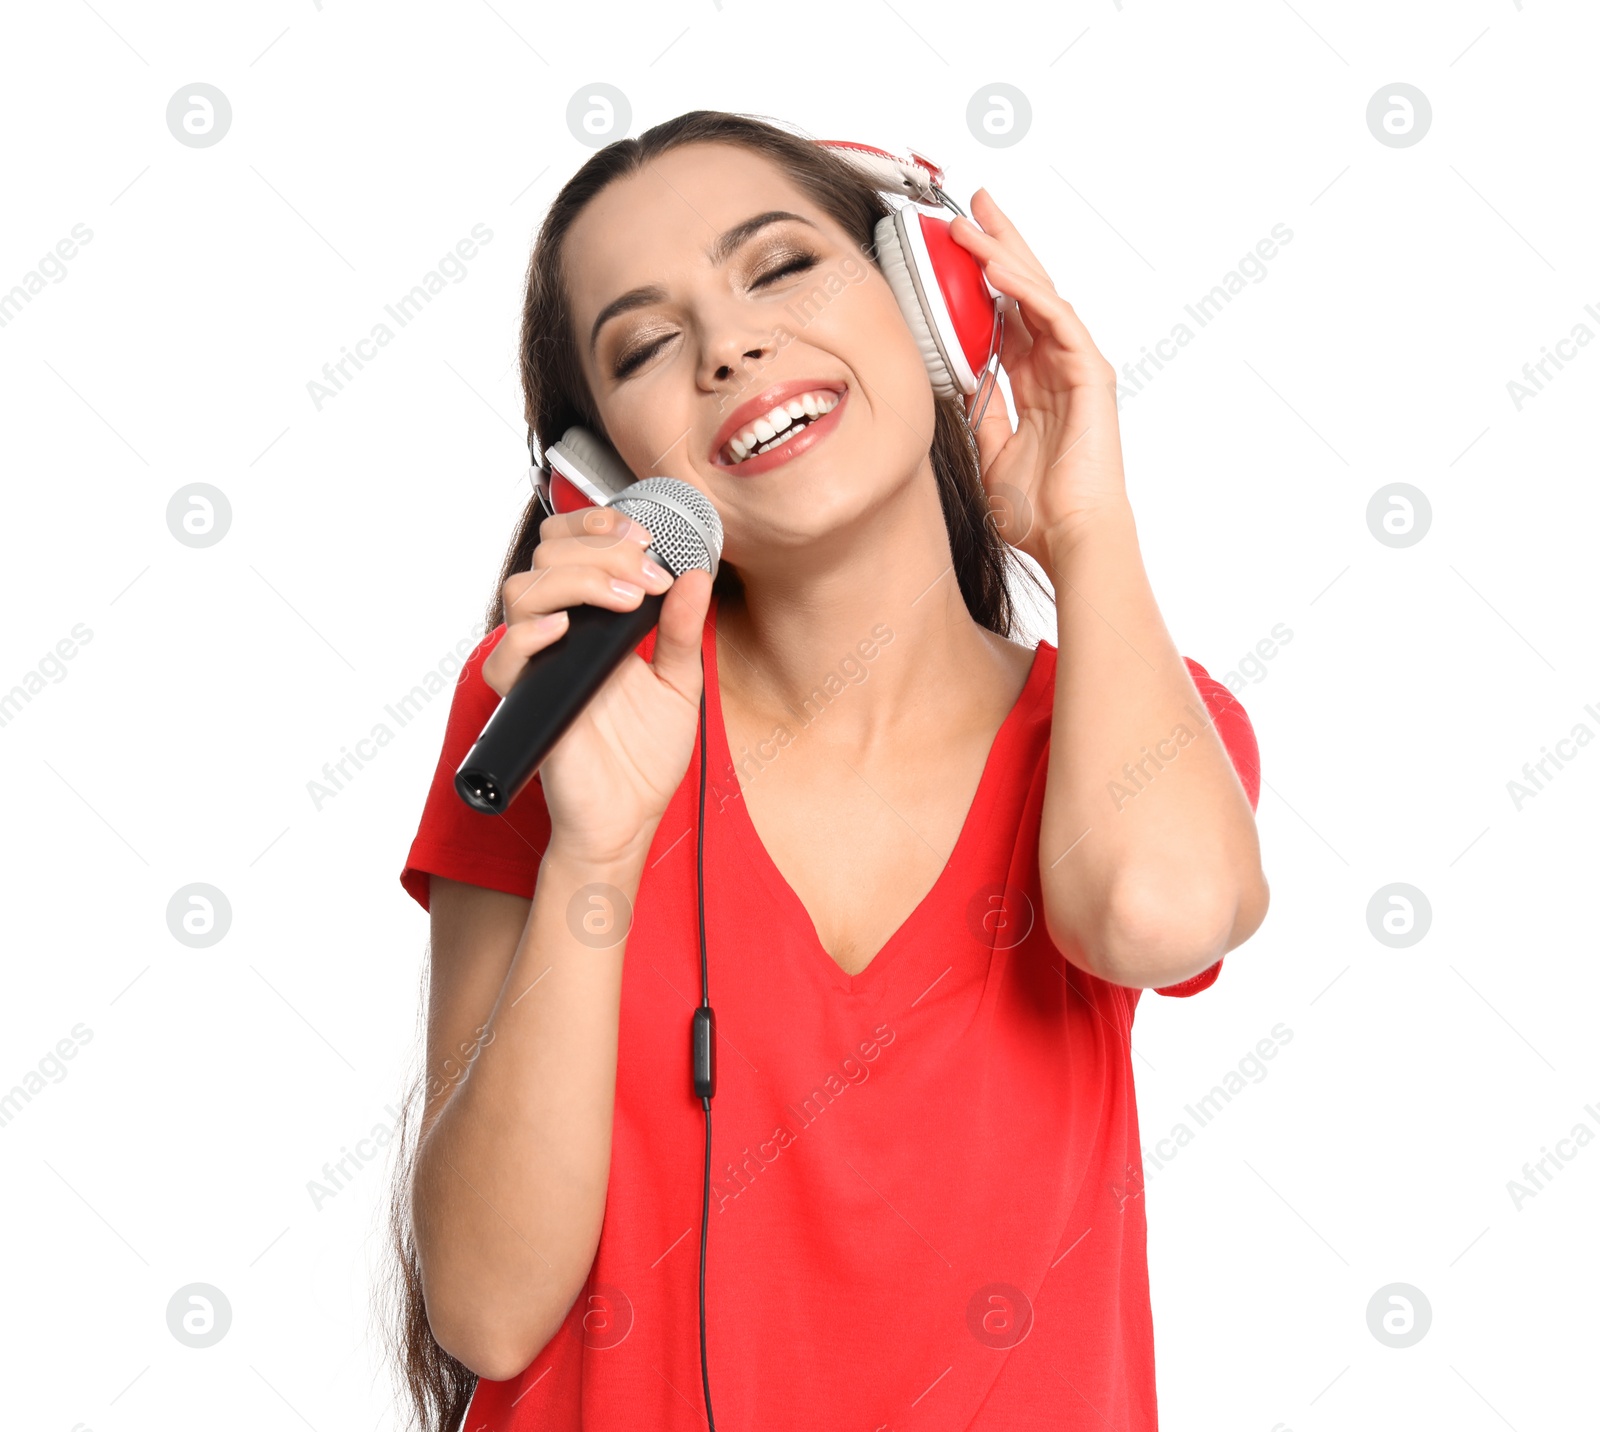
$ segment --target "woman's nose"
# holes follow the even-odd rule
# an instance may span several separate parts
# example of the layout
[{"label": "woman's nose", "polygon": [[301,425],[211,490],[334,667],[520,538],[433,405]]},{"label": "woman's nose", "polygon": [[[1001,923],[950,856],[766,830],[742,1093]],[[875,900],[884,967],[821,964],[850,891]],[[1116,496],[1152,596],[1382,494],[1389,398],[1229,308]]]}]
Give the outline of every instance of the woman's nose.
[{"label": "woman's nose", "polygon": [[725,387],[731,382],[738,385],[747,371],[758,371],[770,361],[778,346],[775,334],[758,335],[747,330],[731,331],[707,346],[703,377],[713,386]]}]

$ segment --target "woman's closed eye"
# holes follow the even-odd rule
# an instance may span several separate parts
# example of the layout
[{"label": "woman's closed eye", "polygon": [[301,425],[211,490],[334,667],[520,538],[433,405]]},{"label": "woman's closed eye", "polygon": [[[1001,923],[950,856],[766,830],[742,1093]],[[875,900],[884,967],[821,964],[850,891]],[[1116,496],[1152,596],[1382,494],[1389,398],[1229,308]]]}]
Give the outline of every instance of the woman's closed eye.
[{"label": "woman's closed eye", "polygon": [[[818,255],[809,251],[795,251],[785,256],[781,262],[761,273],[749,284],[752,290],[761,289],[782,278],[811,269],[819,262]],[[620,381],[635,372],[667,342],[675,335],[668,333],[653,338],[619,358],[613,368],[613,377]]]},{"label": "woman's closed eye", "polygon": [[815,266],[818,261],[817,255],[809,251],[797,251],[787,257],[784,261],[760,275],[752,284],[752,288],[759,288],[791,273],[802,272]]}]

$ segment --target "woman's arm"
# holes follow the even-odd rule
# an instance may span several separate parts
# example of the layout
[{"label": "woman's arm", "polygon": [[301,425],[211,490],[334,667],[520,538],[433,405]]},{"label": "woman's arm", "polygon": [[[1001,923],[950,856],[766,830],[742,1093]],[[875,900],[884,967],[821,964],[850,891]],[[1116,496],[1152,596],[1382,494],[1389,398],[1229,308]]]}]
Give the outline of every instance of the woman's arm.
[{"label": "woman's arm", "polygon": [[981,262],[992,285],[1011,300],[1001,357],[1018,410],[1014,432],[1002,401],[992,401],[976,433],[985,487],[1008,541],[1040,563],[1057,590],[1058,654],[1048,777],[1041,823],[1040,868],[1047,930],[1068,959],[1110,982],[1133,987],[1169,986],[1198,973],[1255,932],[1269,903],[1251,808],[1229,758],[1158,610],[1141,558],[1124,479],[1114,371],[1017,230],[985,190],[973,196],[974,219],[956,218],[951,234]]},{"label": "woman's arm", "polygon": [[1047,929],[1067,957],[1110,982],[1135,987],[1167,986],[1199,973],[1249,937],[1263,921],[1269,901],[1253,814],[1235,768],[1161,616],[1144,570],[1131,510],[1126,503],[1096,511],[1047,544],[1045,567],[1057,593],[1058,652],[1048,776],[1041,823],[1040,862]]},{"label": "woman's arm", "polygon": [[540,865],[533,901],[433,876],[431,882],[432,967],[427,1040],[428,1089],[413,1187],[413,1225],[430,1325],[440,1346],[482,1377],[504,1381],[524,1370],[562,1325],[590,1270],[598,1243],[609,1175],[624,940],[598,949],[574,933],[572,897],[586,884],[609,885],[633,905],[644,859],[599,866],[568,860],[553,845]]},{"label": "woman's arm", "polygon": [[438,1344],[479,1375],[500,1382],[524,1370],[560,1327],[594,1264],[609,1180],[623,959],[633,910],[654,833],[687,768],[699,722],[704,624],[712,583],[709,573],[693,568],[677,579],[644,563],[651,533],[609,506],[546,518],[531,568],[503,584],[507,629],[482,662],[481,677],[503,698],[534,656],[566,631],[568,609],[583,604],[629,611],[649,592],[666,590],[649,663],[631,654],[616,669],[539,766],[538,791],[550,818],[550,838],[538,866],[532,901],[431,876],[432,965],[428,1041],[429,1087],[413,1185],[412,1222],[429,1321]]}]

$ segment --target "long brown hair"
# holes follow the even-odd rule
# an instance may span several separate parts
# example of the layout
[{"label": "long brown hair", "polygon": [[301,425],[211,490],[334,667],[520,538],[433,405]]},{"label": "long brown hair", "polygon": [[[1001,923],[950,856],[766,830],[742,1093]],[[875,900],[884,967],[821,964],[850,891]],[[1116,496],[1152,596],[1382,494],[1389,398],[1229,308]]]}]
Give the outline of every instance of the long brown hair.
[{"label": "long brown hair", "polygon": [[[766,157],[846,231],[865,254],[876,259],[874,225],[891,210],[883,197],[854,165],[811,139],[758,116],[697,109],[600,149],[563,185],[546,214],[530,253],[520,334],[520,366],[527,424],[543,452],[575,424],[603,436],[604,427],[581,368],[563,273],[563,243],[585,206],[614,181],[632,175],[676,147],[699,142],[735,143]],[[967,609],[978,624],[1009,639],[1019,630],[1019,617],[1007,577],[1022,574],[1049,602],[1050,594],[1015,553],[992,518],[980,476],[978,453],[959,398],[936,398],[936,422],[930,450],[957,579]],[[390,1241],[399,1265],[390,1334],[395,1356],[421,1426],[432,1432],[456,1432],[477,1382],[471,1371],[437,1346],[428,1323],[411,1225],[409,1198],[416,1149],[407,1139],[399,1149],[398,1172],[390,1213]],[[486,632],[504,622],[502,587],[510,575],[530,569],[544,512],[531,498],[515,529],[485,615]],[[741,581],[732,563],[720,563],[713,593],[737,591]]]}]

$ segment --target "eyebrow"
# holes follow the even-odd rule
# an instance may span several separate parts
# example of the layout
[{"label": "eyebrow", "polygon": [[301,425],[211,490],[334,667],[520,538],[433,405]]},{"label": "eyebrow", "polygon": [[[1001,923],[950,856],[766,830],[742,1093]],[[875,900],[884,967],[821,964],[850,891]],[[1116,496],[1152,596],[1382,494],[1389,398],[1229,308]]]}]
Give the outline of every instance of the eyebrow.
[{"label": "eyebrow", "polygon": [[[817,229],[811,220],[790,211],[769,210],[746,219],[720,235],[705,252],[711,263],[720,266],[742,245],[762,229],[779,222],[796,221]],[[660,285],[646,285],[632,289],[613,300],[600,311],[591,328],[590,351],[594,351],[601,328],[610,320],[632,310],[666,301],[667,294]]]}]

